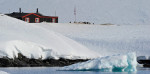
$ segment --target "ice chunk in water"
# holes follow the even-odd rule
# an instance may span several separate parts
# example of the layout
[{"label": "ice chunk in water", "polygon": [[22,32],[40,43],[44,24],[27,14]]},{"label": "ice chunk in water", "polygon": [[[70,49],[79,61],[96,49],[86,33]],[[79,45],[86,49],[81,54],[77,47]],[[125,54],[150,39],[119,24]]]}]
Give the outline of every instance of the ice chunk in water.
[{"label": "ice chunk in water", "polygon": [[137,62],[136,59],[136,53],[127,53],[129,54],[120,55],[106,56],[108,57],[97,58],[92,60],[86,61],[88,62],[79,63],[68,66],[62,68],[62,70],[71,70],[82,71],[80,70],[85,71],[91,71],[95,70],[98,71],[96,70],[101,71],[105,71],[120,72],[129,72],[136,71]]}]

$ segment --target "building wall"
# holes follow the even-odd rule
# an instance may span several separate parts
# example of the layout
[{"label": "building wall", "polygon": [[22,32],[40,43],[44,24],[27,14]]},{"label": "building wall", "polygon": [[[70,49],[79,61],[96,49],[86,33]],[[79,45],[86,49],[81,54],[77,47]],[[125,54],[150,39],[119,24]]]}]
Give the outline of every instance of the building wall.
[{"label": "building wall", "polygon": [[58,23],[58,18],[56,18],[56,23]]},{"label": "building wall", "polygon": [[30,15],[22,19],[25,21],[25,18],[30,18],[30,22],[28,23],[35,23],[35,18],[39,18],[41,23],[41,21],[42,21],[39,17],[32,14],[33,15]]},{"label": "building wall", "polygon": [[52,18],[41,18],[42,22],[52,22]]},{"label": "building wall", "polygon": [[[25,17],[21,20],[25,21],[25,18],[29,18],[30,22],[28,23],[35,23],[35,18],[39,18],[39,23],[42,22],[48,22],[52,23],[52,18],[48,17],[44,18],[41,18],[35,15],[31,14],[31,15]],[[58,18],[55,18],[56,22],[54,23],[58,23]]]}]

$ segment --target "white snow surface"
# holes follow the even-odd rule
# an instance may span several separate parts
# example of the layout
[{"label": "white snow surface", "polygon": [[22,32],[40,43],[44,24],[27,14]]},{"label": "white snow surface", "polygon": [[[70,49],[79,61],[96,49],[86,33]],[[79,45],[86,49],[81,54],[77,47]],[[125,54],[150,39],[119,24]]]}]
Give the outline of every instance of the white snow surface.
[{"label": "white snow surface", "polygon": [[4,71],[0,71],[0,74],[10,74]]},{"label": "white snow surface", "polygon": [[115,24],[125,24],[130,25],[128,24],[136,25],[140,24],[141,25],[149,25],[150,21],[150,9],[149,4],[150,6],[150,0],[31,0],[0,0],[0,13],[7,13],[15,11],[19,11],[19,8],[22,8],[22,12],[36,12],[36,8],[39,8],[39,12],[45,15],[49,15],[54,16],[56,10],[56,15],[59,16],[59,22],[64,23],[65,23],[72,21],[73,23],[74,19],[74,7],[76,6],[77,21],[87,21],[92,22],[98,24],[110,23]]},{"label": "white snow surface", "polygon": [[131,72],[136,71],[137,62],[136,59],[136,54],[134,53],[127,53],[129,54],[119,55],[121,54],[117,55],[110,56],[98,58],[91,60],[90,60],[86,62],[79,63],[68,66],[62,68],[62,70],[75,70],[79,71],[81,70],[86,71],[93,70],[91,71],[96,70],[104,71],[117,72]]},{"label": "white snow surface", "polygon": [[93,25],[75,24],[58,24],[41,23],[39,24],[35,24],[42,27],[52,30],[68,37],[84,45],[90,49],[96,51],[103,56],[109,56],[115,54],[124,54],[130,52],[136,52],[137,54],[137,56],[145,56],[149,57],[150,47],[149,48],[150,42],[150,25]]},{"label": "white snow surface", "polygon": [[0,14],[0,57],[6,56],[11,58],[18,57],[18,53],[20,53],[29,58],[36,58],[34,59],[43,58],[41,59],[52,58],[57,59],[61,57],[61,58],[78,59],[82,58],[83,59],[90,58],[94,58],[100,56],[99,54],[91,50],[90,50],[82,45],[73,40],[66,37],[58,33],[36,26],[37,25],[27,23],[14,18],[12,18],[2,14]]}]

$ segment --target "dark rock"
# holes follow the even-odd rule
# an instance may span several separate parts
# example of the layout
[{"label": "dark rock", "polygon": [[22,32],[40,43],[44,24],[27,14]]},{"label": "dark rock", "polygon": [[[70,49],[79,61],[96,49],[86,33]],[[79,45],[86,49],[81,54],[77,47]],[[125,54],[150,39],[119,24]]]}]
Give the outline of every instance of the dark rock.
[{"label": "dark rock", "polygon": [[141,64],[150,64],[150,60],[138,60],[138,63]]},{"label": "dark rock", "polygon": [[143,67],[148,68],[150,68],[150,64],[144,64]]},{"label": "dark rock", "polygon": [[8,57],[2,57],[4,58],[0,58],[0,66],[5,67],[12,67],[13,65],[13,59],[9,59]]},{"label": "dark rock", "polygon": [[39,58],[40,59],[30,59],[24,56],[20,53],[18,53],[18,57],[16,57],[13,59],[6,57],[0,58],[0,67],[42,67],[40,66],[49,67],[61,67],[66,66],[80,62],[84,62],[89,60],[87,59],[76,59],[74,60],[61,58],[57,60],[55,59],[47,59],[43,60]]},{"label": "dark rock", "polygon": [[150,69],[150,60],[139,60],[137,61],[139,64],[143,64],[143,67],[149,67]]}]

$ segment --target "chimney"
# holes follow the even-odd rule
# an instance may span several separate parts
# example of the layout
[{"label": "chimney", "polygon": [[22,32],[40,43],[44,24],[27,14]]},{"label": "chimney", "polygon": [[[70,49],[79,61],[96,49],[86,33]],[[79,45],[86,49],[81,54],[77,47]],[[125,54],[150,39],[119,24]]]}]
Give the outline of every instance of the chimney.
[{"label": "chimney", "polygon": [[19,13],[21,13],[21,8],[19,8]]},{"label": "chimney", "polygon": [[36,12],[37,14],[38,12],[38,7]]}]

